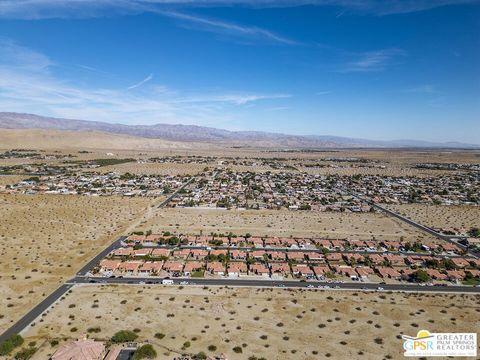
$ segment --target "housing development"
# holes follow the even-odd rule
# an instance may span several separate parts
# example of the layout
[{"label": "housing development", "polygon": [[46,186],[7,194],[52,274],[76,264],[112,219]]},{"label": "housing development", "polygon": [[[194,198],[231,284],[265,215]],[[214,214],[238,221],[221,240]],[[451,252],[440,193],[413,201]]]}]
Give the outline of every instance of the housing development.
[{"label": "housing development", "polygon": [[480,0],[287,0],[0,0],[0,360],[317,360],[478,359],[480,355],[480,84]]}]

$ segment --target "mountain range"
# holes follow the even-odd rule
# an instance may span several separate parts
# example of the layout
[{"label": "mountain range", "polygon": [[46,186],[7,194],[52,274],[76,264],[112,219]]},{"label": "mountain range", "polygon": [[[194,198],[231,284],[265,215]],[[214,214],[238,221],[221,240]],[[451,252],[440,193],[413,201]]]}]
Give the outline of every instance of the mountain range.
[{"label": "mountain range", "polygon": [[0,112],[0,129],[45,129],[75,131],[93,131],[146,138],[185,142],[200,142],[229,146],[240,146],[313,149],[322,148],[430,148],[464,148],[469,149],[480,148],[480,145],[449,142],[444,143],[413,140],[404,140],[382,141],[334,136],[314,135],[293,135],[255,131],[233,131],[201,126],[176,124],[130,125],[93,121],[57,118],[22,113],[8,112]]}]

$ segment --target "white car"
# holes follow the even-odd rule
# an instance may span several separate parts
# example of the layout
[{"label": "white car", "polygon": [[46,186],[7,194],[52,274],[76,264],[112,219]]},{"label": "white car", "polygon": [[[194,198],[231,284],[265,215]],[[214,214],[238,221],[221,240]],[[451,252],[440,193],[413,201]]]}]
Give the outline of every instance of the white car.
[{"label": "white car", "polygon": [[308,285],[307,288],[314,288],[314,286],[312,285]]},{"label": "white car", "polygon": [[377,289],[378,291],[382,291],[385,289],[382,287],[378,287]]},{"label": "white car", "polygon": [[184,281],[180,282],[180,285],[188,285],[188,282],[187,281]]}]

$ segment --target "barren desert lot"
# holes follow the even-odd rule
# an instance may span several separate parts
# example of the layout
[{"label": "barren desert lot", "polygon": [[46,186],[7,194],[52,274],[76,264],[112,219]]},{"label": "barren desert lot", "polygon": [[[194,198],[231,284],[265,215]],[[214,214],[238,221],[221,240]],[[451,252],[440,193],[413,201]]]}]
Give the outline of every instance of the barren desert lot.
[{"label": "barren desert lot", "polygon": [[145,213],[151,200],[140,198],[131,199],[116,197],[95,197],[32,195],[0,195],[0,217],[1,221],[0,236],[0,291],[2,295],[0,302],[0,331],[4,330],[67,279],[71,276],[104,247],[124,232],[133,220]]},{"label": "barren desert lot", "polygon": [[394,218],[386,216],[380,213],[369,213],[309,212],[282,210],[228,210],[197,208],[178,208],[170,209],[166,208],[156,210],[152,217],[138,226],[136,230],[152,230],[155,234],[164,231],[171,231],[179,233],[208,234],[212,232],[221,233],[227,233],[231,232],[238,235],[243,235],[247,233],[254,235],[313,237],[324,237],[332,239],[361,239],[398,240],[402,237],[407,241],[426,239],[431,237]]},{"label": "barren desert lot", "polygon": [[454,228],[467,230],[473,227],[477,227],[480,228],[480,207],[472,206],[446,206],[434,205],[412,204],[405,204],[403,205],[389,205],[388,207],[412,219],[430,227],[447,229],[448,228]]},{"label": "barren desert lot", "polygon": [[[33,326],[23,332],[26,342],[35,341],[40,348],[34,359],[45,359],[57,348],[50,346],[49,339],[75,339],[89,333],[88,328],[100,328],[91,337],[98,339],[107,339],[120,329],[137,330],[140,341],[150,341],[157,350],[159,359],[170,359],[183,353],[193,354],[203,351],[208,354],[226,353],[229,359],[246,359],[252,355],[269,359],[322,359],[328,357],[334,359],[403,359],[401,334],[414,335],[422,328],[434,332],[475,332],[480,324],[480,296],[458,294],[454,295],[432,294],[369,293],[345,291],[301,290],[277,289],[198,287],[174,287],[131,285],[109,286],[82,285],[76,287]],[[234,347],[241,347],[242,353],[233,352]],[[215,351],[208,350],[210,345],[215,346]]]}]

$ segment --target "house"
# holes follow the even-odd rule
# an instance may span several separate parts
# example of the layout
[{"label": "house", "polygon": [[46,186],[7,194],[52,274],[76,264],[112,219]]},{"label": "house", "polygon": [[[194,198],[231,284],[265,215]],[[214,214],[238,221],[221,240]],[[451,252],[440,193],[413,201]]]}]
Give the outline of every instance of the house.
[{"label": "house", "polygon": [[126,248],[120,248],[116,249],[111,253],[115,256],[129,256],[134,254],[134,251],[132,247],[128,247]]},{"label": "house", "polygon": [[401,247],[402,249],[403,247],[402,243],[395,241],[382,241],[380,244],[385,248],[389,250],[400,251]]},{"label": "house", "polygon": [[333,266],[333,270],[337,273],[342,275],[350,277],[352,279],[357,279],[357,272],[350,266],[342,265],[344,266],[335,265],[337,266]]},{"label": "house", "polygon": [[338,250],[343,250],[345,246],[346,242],[343,240],[330,240],[331,243],[333,247],[334,248]]},{"label": "house", "polygon": [[263,250],[254,250],[249,253],[249,258],[253,258],[257,260],[261,260],[263,259],[266,252]]},{"label": "house", "polygon": [[237,246],[241,243],[244,243],[244,239],[239,237],[231,237],[229,241],[230,246]]},{"label": "house", "polygon": [[420,255],[410,255],[412,256],[407,256],[406,259],[407,263],[411,265],[411,266],[415,266],[419,267],[424,265],[425,261],[425,257]]},{"label": "house", "polygon": [[405,259],[403,256],[396,254],[386,254],[384,258],[394,267],[400,267],[405,266]]},{"label": "house", "polygon": [[272,274],[277,273],[286,274],[290,273],[290,268],[288,263],[283,262],[281,263],[272,263],[271,266],[271,270]]},{"label": "house", "polygon": [[247,264],[243,262],[230,262],[227,268],[228,276],[233,277],[237,277],[241,275],[242,274],[246,274],[247,272]]},{"label": "house", "polygon": [[291,251],[287,253],[287,255],[289,260],[301,261],[305,260],[305,255],[307,255],[303,252],[296,251]]},{"label": "house", "polygon": [[461,270],[447,270],[447,275],[449,280],[458,281],[460,281],[464,279],[465,277],[465,271]]},{"label": "house", "polygon": [[190,250],[191,257],[197,260],[203,259],[208,255],[208,251],[203,249],[194,249]]},{"label": "house", "polygon": [[357,263],[363,263],[365,259],[364,256],[358,253],[344,253],[343,256],[345,260],[353,265]]},{"label": "house", "polygon": [[330,268],[329,267],[325,265],[321,266],[322,265],[316,265],[318,266],[313,266],[313,270],[317,277],[318,278],[323,278],[326,273],[330,272]]},{"label": "house", "polygon": [[254,245],[254,247],[263,247],[263,242],[262,238],[258,237],[251,237],[247,239],[247,243],[250,244]]},{"label": "house", "polygon": [[[306,248],[312,245],[312,240],[307,238],[300,238],[295,240],[297,241],[299,247],[302,248]],[[293,247],[296,245],[290,241],[295,239],[289,239],[288,247]]]},{"label": "house", "polygon": [[203,269],[204,265],[202,262],[196,261],[188,261],[187,263],[186,261],[183,271],[184,275],[189,276],[195,271],[200,271]]},{"label": "house", "polygon": [[163,270],[167,271],[169,273],[174,276],[178,276],[181,274],[183,267],[183,263],[182,263],[178,261],[165,261],[165,263],[163,265]]},{"label": "house", "polygon": [[473,278],[480,278],[480,270],[474,269],[469,269],[464,271],[466,272],[464,273],[470,273]]},{"label": "house", "polygon": [[255,274],[257,275],[261,275],[267,277],[269,276],[270,272],[269,268],[264,264],[262,263],[257,263],[253,264],[249,264],[250,272]]},{"label": "house", "polygon": [[271,260],[276,261],[285,261],[286,257],[286,253],[285,252],[275,251],[274,251],[267,252],[268,255]]},{"label": "house", "polygon": [[155,262],[144,262],[138,270],[139,273],[144,274],[150,274],[154,273],[157,274],[161,271],[163,263],[164,262],[159,261],[155,261]]},{"label": "house", "polygon": [[245,260],[247,256],[247,254],[245,251],[241,250],[230,250],[230,259],[235,260]]},{"label": "house", "polygon": [[266,238],[264,239],[264,243],[265,247],[279,247],[282,243],[282,241],[278,238],[274,237],[272,238]]},{"label": "house", "polygon": [[448,276],[447,275],[440,272],[436,269],[427,269],[426,271],[427,273],[432,279],[437,280],[447,280],[448,278]]},{"label": "house", "polygon": [[162,235],[154,234],[150,234],[152,235],[147,235],[145,238],[145,242],[154,243],[156,243],[162,239]]},{"label": "house", "polygon": [[118,269],[119,270],[127,274],[132,275],[136,273],[141,265],[143,264],[143,261],[126,261],[119,264]]},{"label": "house", "polygon": [[[298,243],[299,244],[296,239],[290,238],[281,238],[279,239],[282,246],[287,247],[298,247]],[[308,244],[307,243],[306,239],[299,239],[302,240],[302,244],[301,242],[302,247],[304,247]]]},{"label": "house", "polygon": [[333,264],[343,262],[343,258],[341,253],[329,253],[324,257],[326,258],[328,262]]},{"label": "house", "polygon": [[185,259],[189,256],[190,252],[190,250],[188,249],[181,249],[173,251],[173,257],[177,259]]},{"label": "house", "polygon": [[377,265],[382,264],[384,261],[385,260],[383,255],[377,254],[371,254],[369,255],[368,256],[369,261],[370,260],[372,264]]},{"label": "house", "polygon": [[454,258],[450,258],[450,259],[456,266],[460,268],[464,268],[470,265],[468,260],[464,258],[458,257],[452,257]]},{"label": "house", "polygon": [[211,262],[210,261],[207,265],[207,271],[211,272],[212,274],[219,275],[223,276],[225,273],[225,266],[223,263],[215,261]]},{"label": "house", "polygon": [[333,249],[332,243],[328,240],[324,239],[320,240],[314,240],[317,246],[319,246],[325,248],[329,250]]},{"label": "house", "polygon": [[[217,236],[213,238],[213,241],[220,243],[224,246],[229,244],[229,238],[227,237],[219,237]],[[212,241],[211,239],[210,242]]]},{"label": "house", "polygon": [[368,267],[364,266],[366,267],[359,267],[355,268],[355,270],[357,273],[359,277],[363,279],[368,278],[368,276],[374,273],[374,271],[372,268]]},{"label": "house", "polygon": [[456,245],[450,243],[444,242],[441,245],[444,251],[449,252],[457,253],[459,249]]},{"label": "house", "polygon": [[130,235],[129,237],[128,235],[127,241],[130,242],[139,243],[143,243],[145,241],[146,237],[147,236],[141,235]]},{"label": "house", "polygon": [[119,260],[114,260],[105,259],[101,260],[99,265],[100,269],[100,271],[107,272],[112,272],[116,270],[118,270],[117,269],[121,263],[121,261]]},{"label": "house", "polygon": [[170,250],[165,248],[154,248],[151,253],[151,257],[164,257],[168,258],[170,254]]},{"label": "house", "polygon": [[300,277],[308,278],[312,278],[315,276],[314,272],[308,265],[304,264],[298,264],[296,265],[292,265],[292,272],[295,276]]},{"label": "house", "polygon": [[142,249],[137,249],[133,251],[134,256],[140,256],[138,257],[144,256],[148,256],[152,252],[152,248],[140,248]]},{"label": "house", "polygon": [[391,268],[385,267],[377,267],[376,269],[382,278],[400,279],[401,278],[401,274],[396,270]]},{"label": "house", "polygon": [[218,256],[220,255],[224,255],[226,257],[228,254],[228,250],[226,249],[215,249],[210,251],[210,255]]},{"label": "house", "polygon": [[50,360],[103,360],[106,353],[105,345],[101,342],[88,339],[84,338],[71,342],[69,342],[59,347],[51,357]]},{"label": "house", "polygon": [[324,261],[324,256],[322,253],[318,252],[308,252],[307,255],[307,259],[310,261],[319,262]]}]

